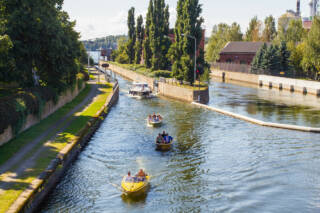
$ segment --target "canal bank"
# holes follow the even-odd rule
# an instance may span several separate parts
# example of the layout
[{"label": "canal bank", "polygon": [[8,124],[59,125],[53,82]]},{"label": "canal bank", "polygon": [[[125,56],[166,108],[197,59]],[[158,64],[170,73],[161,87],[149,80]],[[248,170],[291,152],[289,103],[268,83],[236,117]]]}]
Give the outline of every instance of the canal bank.
[{"label": "canal bank", "polygon": [[151,88],[154,92],[160,95],[171,98],[191,103],[195,101],[199,102],[204,104],[209,102],[209,88],[199,90],[192,88],[192,89],[181,86],[178,86],[170,83],[165,79],[159,81],[153,78],[145,76],[141,74],[135,72],[116,65],[112,63],[109,64],[109,69],[113,71],[113,72],[133,81],[140,82],[146,82]]},{"label": "canal bank", "polygon": [[304,80],[289,78],[273,76],[265,75],[260,75],[243,73],[219,70],[216,69],[211,71],[211,77],[222,79],[223,81],[227,80],[243,82],[259,86],[260,87],[265,87],[271,89],[276,89],[280,91],[284,90],[289,91],[293,93],[298,93],[306,95],[310,95],[320,97],[320,82],[308,80]]},{"label": "canal bank", "polygon": [[[3,209],[5,205],[0,208],[0,212],[4,211],[13,212],[31,212],[35,210],[51,189],[55,187],[55,185],[66,169],[75,158],[88,141],[93,133],[94,133],[108,113],[111,107],[117,102],[119,94],[119,87],[117,83],[112,88],[101,85],[99,89],[100,91],[91,104],[81,111],[72,116],[69,121],[65,124],[65,129],[60,132],[57,136],[49,141],[41,148],[32,155],[39,155],[39,162],[36,161],[34,166],[27,168],[31,171],[37,172],[42,170],[41,174],[34,179],[11,205],[9,209]],[[9,177],[5,178],[6,173],[2,173],[0,181],[0,189],[6,189],[5,191],[0,192],[0,200],[6,197],[7,192],[8,193],[13,195],[19,191],[18,188],[12,186],[7,189],[12,181]],[[46,165],[44,165],[50,158],[54,159]],[[37,165],[41,167],[46,166],[42,169],[37,169]],[[27,166],[28,163],[25,163],[21,166]],[[19,187],[25,187],[23,184]],[[38,152],[43,149],[41,153]]]}]

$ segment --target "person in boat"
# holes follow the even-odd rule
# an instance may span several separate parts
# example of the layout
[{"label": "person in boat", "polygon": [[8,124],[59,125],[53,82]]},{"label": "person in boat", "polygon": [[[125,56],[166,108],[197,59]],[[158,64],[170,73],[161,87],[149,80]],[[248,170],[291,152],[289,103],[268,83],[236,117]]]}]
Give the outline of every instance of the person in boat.
[{"label": "person in boat", "polygon": [[165,142],[164,141],[164,140],[161,134],[159,132],[157,139],[156,138],[156,143],[160,144]]},{"label": "person in boat", "polygon": [[147,174],[142,170],[144,169],[140,169],[136,176],[139,181],[144,181]]},{"label": "person in boat", "polygon": [[149,121],[152,121],[152,117],[153,116],[149,115]]},{"label": "person in boat", "polygon": [[132,172],[128,171],[128,177],[131,177],[131,173]]},{"label": "person in boat", "polygon": [[162,118],[160,114],[158,116],[159,121],[160,120],[162,120]]}]

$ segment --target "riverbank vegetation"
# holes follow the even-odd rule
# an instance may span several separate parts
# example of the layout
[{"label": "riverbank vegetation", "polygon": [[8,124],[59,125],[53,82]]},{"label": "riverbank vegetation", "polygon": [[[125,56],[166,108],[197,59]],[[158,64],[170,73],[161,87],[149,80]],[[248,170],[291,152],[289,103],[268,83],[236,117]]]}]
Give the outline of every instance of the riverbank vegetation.
[{"label": "riverbank vegetation", "polygon": [[227,42],[236,41],[265,42],[266,43],[257,54],[252,64],[251,73],[257,73],[275,75],[281,75],[296,78],[305,78],[315,80],[320,80],[320,67],[319,63],[320,59],[320,17],[314,17],[312,21],[312,25],[310,30],[304,28],[301,19],[293,19],[286,16],[279,17],[278,26],[276,29],[276,22],[274,17],[268,15],[263,22],[256,17],[252,18],[244,36],[241,32],[240,25],[235,22],[231,25],[221,23],[213,27],[212,34],[206,48],[206,60],[213,64],[219,60],[219,52],[223,49]]},{"label": "riverbank vegetation", "polygon": [[[89,106],[83,110],[67,120],[56,129],[60,128],[69,122],[68,126],[53,139],[48,142],[49,139],[55,135],[50,134],[45,138],[33,149],[31,153],[34,153],[41,148],[44,149],[35,157],[33,166],[23,173],[16,177],[16,182],[9,187],[10,189],[4,191],[0,196],[0,212],[5,212],[19,196],[23,191],[29,187],[33,180],[34,180],[47,168],[51,161],[55,159],[58,153],[69,144],[79,139],[83,132],[87,131],[86,127],[89,121],[93,119],[98,119],[97,114],[103,107],[112,91],[112,84],[106,84],[104,85],[100,85],[100,93]],[[5,145],[3,149],[0,149],[0,164],[4,162],[12,156],[18,149],[23,147],[25,141],[29,141],[39,136],[39,132],[43,132],[47,128],[65,115],[83,100],[87,95],[90,90],[89,84],[86,89],[70,103],[66,105],[40,123],[20,135],[13,141]],[[4,176],[8,175],[8,171],[0,176],[0,182]]]},{"label": "riverbank vegetation", "polygon": [[25,1],[11,0],[0,1],[0,109],[0,135],[7,127],[11,126],[16,134],[19,132],[25,121],[28,114],[41,115],[44,104],[48,101],[56,102],[59,95],[63,93],[68,89],[77,87],[80,88],[83,82],[89,79],[88,74],[83,64],[87,63],[87,54],[83,45],[79,40],[79,34],[74,30],[75,22],[70,21],[68,14],[62,10],[63,1],[59,0],[50,1],[45,3],[39,0],[27,0]]},{"label": "riverbank vegetation", "polygon": [[[197,61],[196,65],[197,77],[202,79],[209,76],[209,67],[204,58],[204,51],[201,47],[201,42],[204,38],[202,25],[204,21],[201,16],[202,10],[202,5],[200,5],[198,0],[192,0],[188,1],[180,0],[177,3],[177,18],[174,30],[169,28],[169,7],[164,0],[150,0],[148,10],[146,16],[145,25],[143,25],[143,19],[141,15],[137,17],[137,23],[135,20],[135,9],[131,8],[128,13],[128,40],[119,40],[117,50],[113,52],[112,58],[119,64],[130,64],[135,67],[152,76],[163,77],[169,77],[192,84],[197,80],[194,77],[194,71],[195,57]],[[195,48],[195,40],[197,44]],[[143,64],[143,68],[139,65]]]}]

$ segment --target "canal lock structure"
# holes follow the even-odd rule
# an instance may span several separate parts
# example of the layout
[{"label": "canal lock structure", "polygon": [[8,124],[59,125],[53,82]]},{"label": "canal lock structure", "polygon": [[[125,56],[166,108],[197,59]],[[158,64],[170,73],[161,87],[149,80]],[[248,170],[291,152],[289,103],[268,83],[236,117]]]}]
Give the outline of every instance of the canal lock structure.
[{"label": "canal lock structure", "polygon": [[[138,100],[130,98],[127,94],[131,83],[119,77],[120,90],[120,99],[79,157],[70,167],[58,185],[48,197],[41,207],[40,212],[248,212],[320,212],[320,135],[259,126],[196,107],[190,104],[168,99],[158,98],[147,100]],[[266,121],[312,126],[320,125],[319,108],[292,105],[281,98],[276,99],[273,91],[268,91],[217,82],[212,82],[210,89],[210,105],[246,115]],[[135,199],[123,196],[120,190],[121,179],[129,170],[133,173],[137,172],[140,168],[144,168],[151,177],[151,186],[146,196]],[[168,152],[159,152],[155,150],[155,137],[165,129],[174,137],[173,149]],[[159,128],[147,128],[147,114],[160,113],[164,118],[164,125]],[[288,93],[287,100],[297,100]]]}]

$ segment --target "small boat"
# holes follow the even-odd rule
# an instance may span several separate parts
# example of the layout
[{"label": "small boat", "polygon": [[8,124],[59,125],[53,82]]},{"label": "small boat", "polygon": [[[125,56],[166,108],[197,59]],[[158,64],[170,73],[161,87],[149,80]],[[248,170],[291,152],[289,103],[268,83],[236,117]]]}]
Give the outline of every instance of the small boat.
[{"label": "small boat", "polygon": [[170,142],[166,142],[158,143],[156,140],[156,150],[163,151],[167,151],[171,149],[173,143],[173,139],[174,138],[170,137],[171,138]]},{"label": "small boat", "polygon": [[134,82],[130,90],[129,91],[129,95],[135,98],[142,99],[152,98],[152,91],[150,87],[149,87],[147,83],[142,83]]},{"label": "small boat", "polygon": [[160,127],[162,124],[163,118],[161,116],[159,117],[158,118],[159,114],[157,117],[157,119],[154,119],[153,116],[150,120],[149,116],[147,119],[148,123],[149,126],[156,127]]},{"label": "small boat", "polygon": [[144,177],[139,177],[133,176],[135,177],[124,176],[122,180],[121,186],[124,192],[129,196],[135,196],[140,195],[146,193],[147,190],[149,185],[149,181],[150,177],[147,175]]}]

